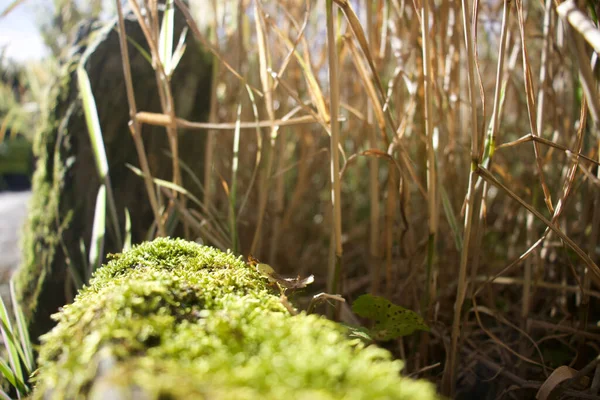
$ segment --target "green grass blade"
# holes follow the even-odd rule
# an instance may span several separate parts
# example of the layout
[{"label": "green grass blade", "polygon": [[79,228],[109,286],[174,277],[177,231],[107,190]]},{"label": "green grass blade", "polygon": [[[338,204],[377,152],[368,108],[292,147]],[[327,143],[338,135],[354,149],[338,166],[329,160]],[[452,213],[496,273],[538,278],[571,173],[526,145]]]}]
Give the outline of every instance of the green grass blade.
[{"label": "green grass blade", "polygon": [[12,400],[10,396],[7,393],[0,389],[0,398],[7,400]]},{"label": "green grass blade", "polygon": [[173,41],[174,19],[174,7],[173,0],[167,0],[162,23],[159,35],[159,54],[160,60],[164,68],[165,73],[170,76],[172,72],[172,55]]},{"label": "green grass blade", "polygon": [[187,47],[185,43],[182,47],[178,47],[173,55],[173,56],[171,64],[171,75],[175,70],[176,68],[184,54]]},{"label": "green grass blade", "polygon": [[9,365],[8,365],[4,359],[0,358],[0,373],[13,387],[17,388],[17,383],[16,378],[12,370]]},{"label": "green grass blade", "polygon": [[96,105],[88,75],[82,64],[77,69],[77,78],[83,105],[86,122],[89,134],[100,179],[104,184],[108,193],[109,210],[115,236],[118,243],[123,244],[119,227],[116,207],[110,182],[109,169],[105,148]]},{"label": "green grass blade", "polygon": [[80,252],[79,256],[81,264],[81,269],[79,270],[76,263],[70,262],[67,263],[67,267],[73,279],[73,283],[76,290],[78,290],[84,286],[84,280],[81,273],[85,274],[85,272],[89,270],[89,268],[87,252],[83,238],[80,238],[79,247]]},{"label": "green grass blade", "polygon": [[106,187],[102,184],[98,190],[92,232],[91,244],[90,246],[89,257],[90,277],[92,272],[94,271],[100,266],[102,259],[104,246],[106,227]]},{"label": "green grass blade", "polygon": [[179,223],[179,213],[177,209],[173,208],[171,212],[169,214],[166,221],[165,226],[165,232],[167,236],[173,236],[177,227]]},{"label": "green grass blade", "polygon": [[462,247],[462,231],[458,223],[448,195],[443,185],[440,185],[442,202],[445,214],[453,235],[456,247],[459,252],[461,251]]},{"label": "green grass blade", "polygon": [[[126,40],[132,45],[136,48],[141,55],[145,58],[149,65],[152,65],[152,58],[150,54],[136,41],[128,35],[127,34]],[[115,28],[115,31],[118,32],[118,28]]]},{"label": "green grass blade", "polygon": [[[200,209],[205,213],[206,217],[212,220],[216,224],[221,218],[221,212],[212,204],[205,204],[201,203],[203,204],[199,204]],[[179,162],[181,169],[186,172],[196,185],[200,191],[200,193],[204,193],[204,188],[200,180],[195,172],[184,161],[180,159]],[[172,159],[172,154],[166,150],[165,155]],[[180,190],[187,190],[182,188],[177,190],[187,196],[188,195]],[[219,229],[224,233],[227,229]],[[252,185],[253,179],[250,180]],[[239,210],[238,212],[238,218],[239,216]]]},{"label": "green grass blade", "polygon": [[[196,186],[197,186],[201,193],[204,193],[204,186],[192,168],[184,161],[180,159],[179,158],[179,163],[183,171],[185,171],[192,180]],[[170,158],[172,159],[172,153],[165,151],[165,155]]]},{"label": "green grass blade", "polygon": [[[207,217],[211,217],[213,219],[208,219],[214,224],[214,228],[219,235],[223,238],[227,238],[227,240],[213,240],[216,244],[217,242],[222,243],[226,242],[230,236],[218,222],[218,220],[200,200],[186,189],[169,181],[156,178],[152,178],[154,184],[160,187],[176,191],[184,195],[194,203],[205,213]],[[127,167],[140,177],[144,177],[143,171],[135,167],[130,164],[126,164]],[[233,247],[228,245],[226,246],[219,246],[219,248],[226,249],[230,249]],[[149,235],[146,240],[152,240],[152,235]],[[149,234],[152,233],[150,229]]]},{"label": "green grass blade", "polygon": [[171,65],[171,74],[174,72],[178,65],[185,52],[186,48],[186,44],[185,42],[188,30],[187,25],[181,33],[179,41],[177,46],[174,52],[172,57],[170,67]]},{"label": "green grass blade", "polygon": [[[160,187],[164,187],[168,189],[173,190],[185,195],[187,197],[198,206],[203,207],[203,206],[199,199],[187,190],[179,185],[175,184],[175,183],[157,178],[153,178],[153,182]],[[137,176],[144,177],[143,171],[136,167],[130,164],[126,164],[128,168],[134,172]]]},{"label": "green grass blade", "polygon": [[77,77],[83,105],[86,122],[88,129],[93,150],[96,164],[100,179],[104,180],[108,173],[109,169],[100,125],[95,100],[92,91],[88,75],[84,68],[81,66],[77,68]]},{"label": "green grass blade", "polygon": [[235,209],[237,198],[237,181],[239,161],[240,133],[240,126],[242,107],[241,103],[238,104],[236,125],[234,133],[233,151],[231,187],[229,195],[229,221],[232,247],[232,251],[236,254],[238,248],[237,225]]},{"label": "green grass blade", "polygon": [[9,285],[11,300],[13,308],[13,312],[15,316],[18,335],[24,356],[23,361],[29,373],[34,370],[34,362],[35,362],[32,345],[22,309],[18,303],[15,291],[14,282],[11,278]]},{"label": "green grass blade", "polygon": [[131,233],[131,219],[129,211],[126,207],[125,209],[125,239],[123,247],[123,251],[127,251],[127,250],[131,249],[132,244]]},{"label": "green grass blade", "polygon": [[89,269],[89,265],[86,246],[83,238],[80,238],[79,246],[81,258],[82,266],[83,266],[82,270],[84,271],[88,271]]},{"label": "green grass blade", "polygon": [[13,372],[16,380],[23,376],[23,372],[19,357],[18,344],[14,335],[14,331],[4,302],[0,296],[0,323],[1,321],[0,329],[5,347],[7,352],[10,368]]}]

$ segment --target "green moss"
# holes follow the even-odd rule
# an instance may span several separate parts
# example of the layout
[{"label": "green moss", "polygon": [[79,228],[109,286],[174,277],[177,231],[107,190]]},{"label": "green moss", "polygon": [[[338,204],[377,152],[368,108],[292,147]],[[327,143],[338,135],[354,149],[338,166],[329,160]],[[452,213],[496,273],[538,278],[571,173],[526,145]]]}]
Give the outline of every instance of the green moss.
[{"label": "green moss", "polygon": [[387,351],[347,338],[344,327],[316,315],[290,315],[264,277],[231,254],[181,240],[157,239],[117,256],[97,272],[89,285],[79,293],[74,303],[66,306],[55,317],[59,324],[43,337],[39,360],[40,367],[34,398],[132,398],[283,399],[436,399],[433,384],[400,377],[401,362],[391,360]]},{"label": "green moss", "polygon": [[38,304],[38,300],[54,263],[62,232],[70,223],[72,213],[61,209],[61,194],[70,165],[66,160],[74,155],[67,150],[59,151],[65,144],[59,145],[60,141],[66,141],[67,132],[65,124],[60,124],[62,110],[66,107],[64,96],[70,85],[71,70],[75,64],[74,62],[64,66],[58,79],[52,87],[49,96],[51,102],[44,112],[44,124],[36,135],[33,150],[38,163],[32,179],[32,196],[29,202],[27,221],[23,230],[22,246],[23,250],[23,262],[16,275],[16,289],[17,297],[26,317],[29,322],[35,319],[34,314]]}]

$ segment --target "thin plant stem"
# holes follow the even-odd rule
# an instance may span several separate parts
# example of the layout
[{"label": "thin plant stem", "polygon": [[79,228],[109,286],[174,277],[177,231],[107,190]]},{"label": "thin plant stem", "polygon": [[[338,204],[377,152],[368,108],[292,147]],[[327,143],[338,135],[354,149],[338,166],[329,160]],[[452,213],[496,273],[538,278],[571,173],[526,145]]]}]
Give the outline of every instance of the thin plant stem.
[{"label": "thin plant stem", "polygon": [[[492,164],[495,151],[500,122],[500,116],[502,112],[505,97],[501,94],[506,91],[506,87],[508,82],[508,78],[503,79],[504,61],[506,56],[507,48],[506,44],[509,31],[508,30],[510,15],[510,2],[504,1],[502,24],[495,85],[494,100],[489,130],[484,152],[484,163],[489,169]],[[486,203],[488,196],[489,184],[484,182],[482,193],[481,203],[479,208],[478,231],[477,245],[474,251],[471,272],[472,279],[477,275],[480,260],[479,253],[485,226],[484,222],[486,210]],[[473,289],[472,285],[468,292],[472,294]]]},{"label": "thin plant stem", "polygon": [[469,258],[475,201],[475,190],[476,178],[475,173],[478,162],[479,149],[478,134],[478,121],[476,103],[474,53],[468,4],[467,0],[462,0],[461,4],[462,8],[463,26],[468,66],[467,70],[469,93],[471,136],[471,164],[468,187],[466,197],[466,204],[463,239],[463,246],[461,252],[457,291],[454,309],[453,324],[452,324],[450,352],[444,372],[442,387],[442,392],[446,395],[453,397],[455,391],[458,351],[461,328],[460,323],[462,319],[462,309],[466,295],[467,285],[467,266]]},{"label": "thin plant stem", "polygon": [[339,146],[339,125],[338,121],[339,101],[339,84],[338,59],[336,41],[336,30],[334,18],[334,10],[333,0],[326,0],[327,26],[327,45],[329,65],[330,109],[331,118],[330,159],[332,216],[333,216],[332,227],[332,238],[334,243],[335,255],[329,265],[328,284],[328,292],[335,295],[340,289],[342,266],[342,240],[341,236],[342,232],[341,209],[341,192],[339,158],[339,153],[337,150]]},{"label": "thin plant stem", "polygon": [[[231,250],[236,254],[238,251],[238,243],[236,211],[238,182],[239,153],[240,143],[240,130],[238,126],[234,133],[233,150],[231,173],[232,173],[230,192],[229,190],[229,225],[232,248]],[[238,121],[241,118],[242,106],[240,102],[237,109]]]},{"label": "thin plant stem", "polygon": [[119,35],[123,69],[125,78],[126,89],[130,113],[130,122],[129,127],[135,143],[136,149],[143,173],[147,193],[153,212],[159,236],[165,236],[165,232],[157,201],[157,194],[154,187],[145,149],[141,134],[141,126],[136,118],[137,110],[134,93],[129,54],[127,45],[125,25],[123,15],[122,8],[120,0],[115,0],[118,14]]},{"label": "thin plant stem", "polygon": [[266,25],[263,20],[263,12],[259,5],[259,1],[255,0],[256,29],[258,45],[261,83],[264,94],[266,111],[271,123],[269,137],[269,148],[267,152],[265,168],[259,194],[259,205],[257,225],[255,230],[250,252],[252,254],[256,253],[262,233],[262,228],[267,204],[269,197],[269,191],[274,160],[275,143],[277,139],[279,127],[273,123],[275,116],[273,100],[273,80],[269,71],[271,71],[271,61],[269,56],[268,47]]},{"label": "thin plant stem", "polygon": [[[379,252],[379,244],[380,226],[379,222],[380,214],[379,189],[379,164],[376,158],[373,157],[369,159],[369,196],[370,200],[369,233],[369,243],[371,279],[371,292],[375,294],[379,291],[380,278],[381,268]],[[375,38],[376,34],[373,24],[373,4],[372,0],[365,0],[365,6],[367,10],[367,32],[370,46],[374,46],[376,42]],[[374,118],[374,112],[373,105],[369,104],[367,114],[369,141],[370,148],[377,148],[377,135],[373,126]]]},{"label": "thin plant stem", "polygon": [[433,277],[435,273],[434,269],[436,242],[436,236],[438,228],[439,213],[438,208],[436,159],[435,152],[433,134],[433,93],[432,88],[434,80],[431,63],[431,42],[429,30],[429,0],[422,0],[422,15],[421,22],[423,62],[424,96],[425,107],[424,108],[424,116],[426,140],[427,162],[427,195],[429,224],[428,251],[426,267],[426,293],[427,309],[436,296],[436,289],[434,283]]},{"label": "thin plant stem", "polygon": [[[213,171],[213,155],[216,139],[216,131],[211,129],[207,133],[205,148],[204,161],[204,204],[212,204],[214,194]],[[220,68],[220,63],[213,61],[212,68],[211,94],[210,105],[208,123],[217,123],[217,111],[218,105],[217,92],[217,88],[219,80]],[[217,29],[218,31],[217,8],[218,4],[216,0],[212,0],[211,3],[215,17],[213,18],[211,30],[211,37],[214,43],[214,47],[218,49],[218,40]]]}]

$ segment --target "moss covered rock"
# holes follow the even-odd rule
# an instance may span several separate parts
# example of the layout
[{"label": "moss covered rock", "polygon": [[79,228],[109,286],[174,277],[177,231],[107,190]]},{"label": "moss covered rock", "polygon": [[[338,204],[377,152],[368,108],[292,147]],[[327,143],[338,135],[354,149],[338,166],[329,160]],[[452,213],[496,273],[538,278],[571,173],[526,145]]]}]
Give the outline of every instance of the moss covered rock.
[{"label": "moss covered rock", "polygon": [[33,398],[152,399],[180,398],[234,399],[437,399],[433,385],[399,376],[402,361],[391,361],[388,351],[347,338],[344,327],[316,315],[291,315],[263,276],[231,254],[181,240],[155,239],[118,256],[98,270],[88,286],[81,291],[73,304],[65,306],[55,317],[59,324],[42,338],[39,361],[40,369]]},{"label": "moss covered rock", "polygon": [[[79,31],[79,36],[68,58],[61,63],[61,71],[49,95],[48,107],[44,114],[45,124],[36,135],[34,151],[38,161],[32,184],[33,192],[23,238],[23,262],[16,276],[16,293],[30,327],[31,336],[35,340],[54,326],[49,316],[71,300],[75,281],[85,281],[87,277],[85,262],[90,245],[97,194],[100,182],[88,133],[75,72],[78,66],[83,66],[88,73],[97,108],[121,230],[125,224],[125,208],[130,212],[132,240],[136,244],[146,239],[148,230],[154,219],[143,180],[127,168],[126,164],[140,166],[135,144],[128,127],[130,118],[118,36],[115,19],[106,23],[82,22]],[[209,108],[211,77],[211,58],[188,36],[187,49],[171,80],[177,116],[196,121],[205,120]],[[146,58],[133,44],[128,43],[136,104],[139,111],[160,112],[161,108],[154,70]],[[153,177],[170,180],[172,174],[172,160],[166,153],[170,149],[164,127],[144,126],[142,137]],[[202,132],[187,132],[179,130],[179,156],[197,176],[203,177],[203,153],[205,137]],[[148,51],[144,35],[135,18],[130,14],[125,21],[127,37]],[[104,246],[107,252],[118,252],[122,247],[110,229]],[[200,195],[200,190],[188,173],[183,175],[183,185],[196,195]],[[180,12],[175,12],[175,38],[183,29],[186,23]]]}]

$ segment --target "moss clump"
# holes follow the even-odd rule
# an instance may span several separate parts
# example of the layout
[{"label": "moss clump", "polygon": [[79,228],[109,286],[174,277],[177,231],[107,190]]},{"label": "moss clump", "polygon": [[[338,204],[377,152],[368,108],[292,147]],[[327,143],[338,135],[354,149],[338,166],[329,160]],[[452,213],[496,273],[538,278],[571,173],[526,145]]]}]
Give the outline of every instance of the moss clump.
[{"label": "moss clump", "polygon": [[387,351],[347,339],[344,328],[317,315],[290,315],[263,277],[235,256],[182,240],[156,239],[117,256],[97,272],[89,285],[80,292],[74,302],[55,315],[58,325],[42,338],[39,361],[40,369],[33,398],[118,398],[295,399],[435,399],[437,394],[430,383],[402,378],[399,373],[403,363],[391,360]]}]

